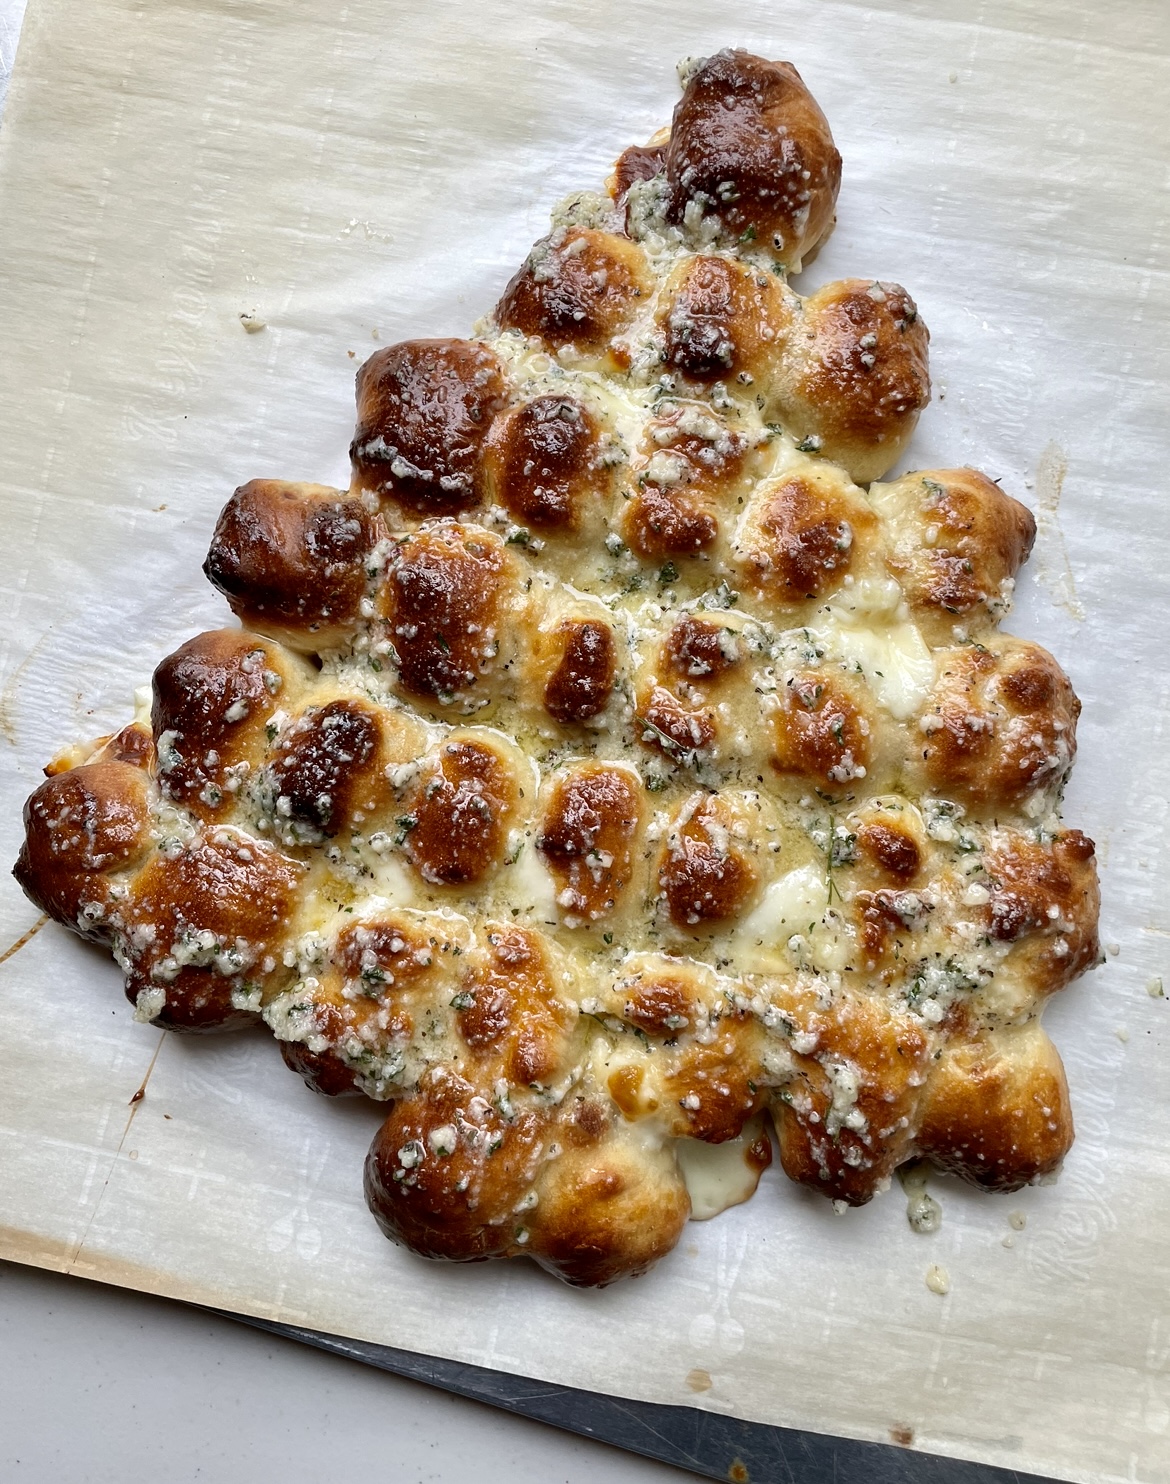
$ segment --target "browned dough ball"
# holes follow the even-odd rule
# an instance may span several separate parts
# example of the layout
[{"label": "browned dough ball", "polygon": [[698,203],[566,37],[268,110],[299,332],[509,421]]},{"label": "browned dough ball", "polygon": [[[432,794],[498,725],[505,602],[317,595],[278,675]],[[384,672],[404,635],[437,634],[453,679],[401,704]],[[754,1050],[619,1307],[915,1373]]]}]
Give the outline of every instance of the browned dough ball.
[{"label": "browned dough ball", "polygon": [[357,373],[358,424],[350,450],[358,487],[374,491],[405,511],[442,516],[480,505],[486,491],[481,451],[495,413],[504,405],[505,385],[503,369],[497,357],[480,342],[459,339],[409,340],[374,353]]},{"label": "browned dough ball", "polygon": [[842,165],[825,117],[790,63],[768,61],[740,50],[724,50],[702,62],[692,74],[675,112],[664,158],[669,219],[695,235],[704,218],[717,217],[722,242],[758,245],[794,272],[832,229]]}]

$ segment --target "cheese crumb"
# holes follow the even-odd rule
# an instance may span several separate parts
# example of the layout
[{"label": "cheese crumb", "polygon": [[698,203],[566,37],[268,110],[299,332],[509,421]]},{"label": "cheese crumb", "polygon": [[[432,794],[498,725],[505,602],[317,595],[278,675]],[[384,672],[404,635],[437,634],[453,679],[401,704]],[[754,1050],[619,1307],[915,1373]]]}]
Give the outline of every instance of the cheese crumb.
[{"label": "cheese crumb", "polygon": [[925,1284],[930,1291],[940,1296],[944,1296],[950,1292],[950,1279],[946,1269],[939,1264],[933,1264],[928,1267],[925,1276]]},{"label": "cheese crumb", "polygon": [[134,1020],[140,1023],[150,1023],[165,1009],[167,1001],[165,990],[157,986],[151,986],[139,991],[135,1001]]}]

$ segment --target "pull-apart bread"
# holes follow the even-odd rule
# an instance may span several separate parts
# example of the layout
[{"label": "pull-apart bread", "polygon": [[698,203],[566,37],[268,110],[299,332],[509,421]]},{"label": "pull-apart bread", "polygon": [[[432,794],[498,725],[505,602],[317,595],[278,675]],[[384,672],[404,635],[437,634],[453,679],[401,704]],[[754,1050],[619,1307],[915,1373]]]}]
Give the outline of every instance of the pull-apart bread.
[{"label": "pull-apart bread", "polygon": [[887,280],[845,279],[802,298],[787,282],[832,229],[841,164],[826,121],[793,66],[727,50],[685,67],[671,128],[618,159],[606,193],[570,197],[471,339],[414,340],[380,349],[360,368],[350,490],[263,478],[240,487],[220,515],[204,570],[244,625],[199,635],[159,665],[150,710],[92,751],[61,758],[29,802],[18,880],[51,917],[113,950],[140,1020],[179,1031],[216,1031],[264,1019],[288,1064],[322,1094],[364,1094],[389,1108],[364,1170],[367,1201],[385,1233],[423,1256],[461,1260],[526,1255],[575,1285],[640,1273],[676,1244],[685,1221],[749,1196],[771,1156],[770,1117],[785,1173],[838,1203],[866,1203],[905,1161],[921,1157],[990,1190],[1011,1191],[1056,1169],[1073,1137],[1063,1066],[1039,1021],[1044,1002],[1097,959],[1094,845],[1056,813],[1075,748],[1078,699],[1051,655],[998,629],[1036,528],[1024,506],[972,468],[920,470],[887,482],[928,399],[927,331],[908,292]]}]

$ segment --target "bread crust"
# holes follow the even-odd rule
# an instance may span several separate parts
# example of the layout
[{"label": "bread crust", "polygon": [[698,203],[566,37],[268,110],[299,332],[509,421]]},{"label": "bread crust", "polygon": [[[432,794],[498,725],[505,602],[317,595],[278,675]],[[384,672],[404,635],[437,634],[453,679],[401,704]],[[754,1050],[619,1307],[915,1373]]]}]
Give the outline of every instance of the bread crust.
[{"label": "bread crust", "polygon": [[817,247],[832,227],[842,165],[826,120],[791,63],[766,61],[742,50],[725,50],[702,62],[691,75],[675,113],[664,154],[669,220],[682,225],[688,218],[718,216],[721,241],[758,241],[790,270],[798,272],[803,257]]}]

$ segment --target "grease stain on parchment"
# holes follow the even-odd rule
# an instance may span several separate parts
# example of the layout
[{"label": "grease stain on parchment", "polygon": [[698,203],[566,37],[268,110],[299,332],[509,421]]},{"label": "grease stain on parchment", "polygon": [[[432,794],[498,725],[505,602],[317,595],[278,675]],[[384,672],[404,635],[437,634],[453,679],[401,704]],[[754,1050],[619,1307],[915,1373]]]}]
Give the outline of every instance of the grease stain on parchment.
[{"label": "grease stain on parchment", "polygon": [[15,718],[19,683],[26,669],[48,637],[51,630],[46,630],[15,668],[0,692],[0,734],[14,747],[17,743],[17,735]]},{"label": "grease stain on parchment", "polygon": [[1079,623],[1085,619],[1085,610],[1077,595],[1065,538],[1059,521],[1058,510],[1068,466],[1067,452],[1058,444],[1050,441],[1041,454],[1036,470],[1036,503],[1037,537],[1035,553],[1037,578],[1054,602]]}]

